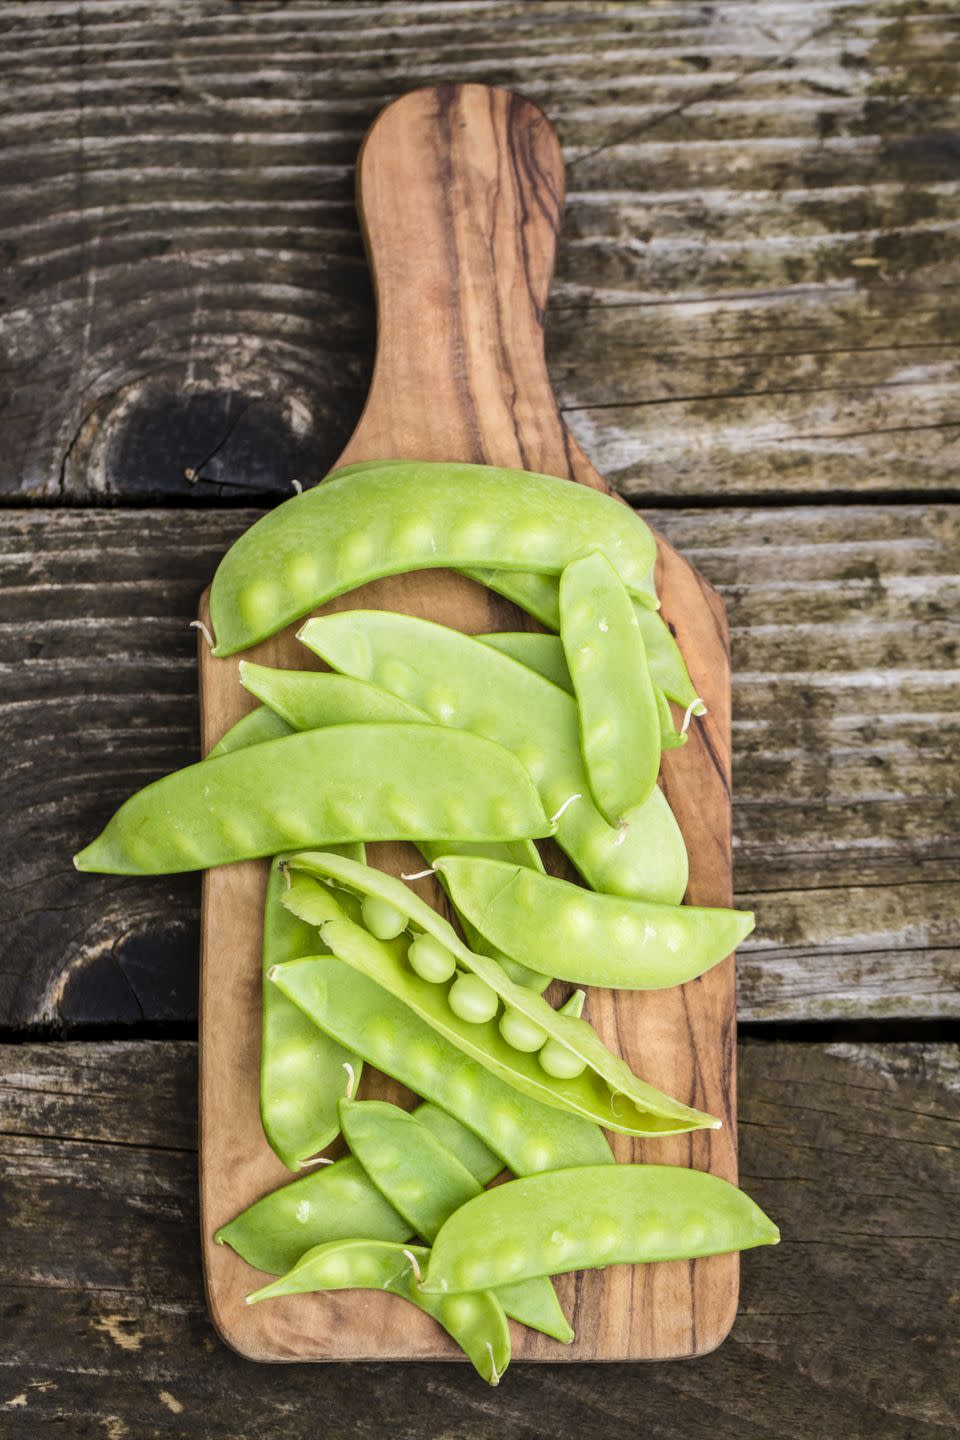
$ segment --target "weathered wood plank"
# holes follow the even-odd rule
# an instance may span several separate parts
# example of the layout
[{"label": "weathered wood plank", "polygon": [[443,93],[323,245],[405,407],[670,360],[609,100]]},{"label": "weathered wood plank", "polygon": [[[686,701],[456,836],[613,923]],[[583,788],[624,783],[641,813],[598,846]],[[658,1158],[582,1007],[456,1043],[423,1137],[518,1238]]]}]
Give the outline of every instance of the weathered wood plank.
[{"label": "weathered wood plank", "polygon": [[[722,592],[729,606],[734,664],[734,825],[737,899],[758,909],[758,934],[740,951],[740,1018],[799,1020],[946,1016],[958,1014],[957,648],[948,623],[957,598],[958,520],[956,510],[932,507],[661,511],[655,522]],[[102,1023],[188,1019],[195,1015],[197,886],[193,878],[143,880],[78,877],[68,859],[133,789],[197,755],[194,637],[186,624],[224,546],[254,518],[254,511],[7,511],[0,526],[0,741],[6,761],[2,782],[4,921],[0,929],[0,1025],[74,1027]]]},{"label": "weathered wood plank", "polygon": [[[960,41],[951,9],[907,0],[626,3],[333,3],[232,7],[201,0],[184,10],[124,0],[0,5],[3,63],[0,243],[8,272],[0,334],[4,372],[17,378],[0,404],[1,496],[52,501],[283,493],[292,478],[317,479],[334,460],[357,418],[369,381],[374,317],[351,193],[359,137],[379,108],[404,90],[451,76],[516,87],[543,105],[558,125],[568,164],[568,216],[551,308],[549,356],[565,416],[609,480],[634,497],[950,490],[955,484],[960,405],[956,352],[956,155],[948,136],[958,114]],[[209,477],[191,491],[185,469]]]},{"label": "weathered wood plank", "polygon": [[647,1431],[666,1440],[808,1440],[811,1435],[871,1436],[871,1440],[929,1440],[956,1433],[958,1366],[951,1294],[957,1244],[956,1133],[960,1115],[960,1073],[951,1047],[742,1044],[740,1054],[743,1184],[782,1224],[782,1245],[744,1258],[741,1314],[728,1341],[716,1353],[691,1364],[515,1367],[493,1395],[464,1366],[258,1367],[242,1361],[217,1341],[204,1310],[197,1239],[194,1121],[195,1049],[191,1044],[13,1045],[0,1050],[0,1159],[6,1242],[0,1296],[5,1322],[0,1333],[0,1427],[11,1440],[28,1440],[58,1422],[69,1435],[156,1438],[187,1433],[201,1440],[250,1440],[280,1430],[294,1440],[317,1432],[376,1439],[388,1433],[416,1440],[437,1434],[519,1440],[545,1435],[633,1433],[640,1408]]}]

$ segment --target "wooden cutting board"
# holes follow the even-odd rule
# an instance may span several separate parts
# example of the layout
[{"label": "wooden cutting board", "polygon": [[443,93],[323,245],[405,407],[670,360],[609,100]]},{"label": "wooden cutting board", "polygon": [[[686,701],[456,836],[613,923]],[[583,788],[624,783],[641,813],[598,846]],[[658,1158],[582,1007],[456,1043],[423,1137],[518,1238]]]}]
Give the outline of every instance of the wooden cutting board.
[{"label": "wooden cutting board", "polygon": [[[410,93],[384,110],[366,135],[358,165],[358,205],[375,283],[378,314],[377,360],[367,405],[340,463],[379,458],[455,459],[543,471],[603,490],[604,484],[561,420],[544,363],[543,323],[564,201],[563,163],[556,135],[540,110],[516,94],[477,85],[446,85]],[[268,1148],[259,1123],[257,1085],[260,1032],[261,919],[266,862],[250,862],[210,871],[204,882],[201,993],[200,1157],[203,1248],[210,1311],[221,1336],[240,1353],[259,1360],[451,1359],[456,1350],[430,1319],[390,1295],[365,1292],[296,1297],[247,1308],[242,1299],[263,1277],[212,1238],[217,1228],[252,1201],[292,1178]],[[732,957],[700,980],[660,994],[590,992],[586,1016],[642,1077],[689,1104],[723,1118],[722,1130],[642,1143],[614,1136],[617,1158],[696,1166],[736,1181],[734,964]],[[562,1276],[557,1285],[578,1339],[567,1347],[513,1324],[515,1359],[584,1360],[648,1359],[703,1354],[718,1344],[732,1324],[738,1298],[737,1256]],[[661,539],[657,579],[665,616],[674,627],[710,718],[694,724],[688,746],[665,754],[662,781],[690,852],[689,901],[719,906],[731,903],[729,666],[724,605],[697,572]],[[532,625],[509,604],[451,572],[433,571],[388,578],[342,598],[327,609],[370,607],[400,610],[473,632]],[[251,705],[238,680],[238,657],[214,660],[200,644],[203,745],[206,751]],[[262,663],[307,668],[312,660],[290,630],[247,653]],[[376,846],[370,857],[386,869],[420,868],[404,846]],[[397,1095],[397,1088],[368,1070],[361,1093]]]}]

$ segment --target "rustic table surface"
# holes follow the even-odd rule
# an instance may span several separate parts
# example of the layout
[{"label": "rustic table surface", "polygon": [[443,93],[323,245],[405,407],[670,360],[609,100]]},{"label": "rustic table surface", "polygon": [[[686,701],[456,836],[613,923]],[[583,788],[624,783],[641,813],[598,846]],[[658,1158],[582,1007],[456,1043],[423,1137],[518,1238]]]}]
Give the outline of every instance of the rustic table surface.
[{"label": "rustic table surface", "polygon": [[[678,1440],[843,1436],[932,1440],[958,1431],[958,856],[956,643],[958,367],[960,10],[949,0],[624,0],[429,0],[257,3],[252,0],[3,0],[2,29],[0,519],[3,926],[0,930],[0,1207],[3,1217],[0,1436],[244,1439],[269,1435],[474,1440],[646,1433]],[[730,610],[734,660],[736,886],[760,920],[739,967],[741,1152],[744,1185],[783,1225],[781,1247],[746,1257],[740,1317],[723,1348],[702,1361],[642,1366],[519,1366],[491,1393],[463,1366],[254,1367],[216,1340],[201,1293],[196,1205],[197,880],[79,879],[68,858],[132,789],[197,754],[195,639],[186,624],[223,548],[268,504],[324,473],[354,426],[370,374],[373,308],[351,194],[357,143],[379,107],[402,91],[449,77],[509,85],[541,103],[557,125],[568,165],[568,213],[548,319],[549,363],[567,420],[601,470],[722,590]]]}]

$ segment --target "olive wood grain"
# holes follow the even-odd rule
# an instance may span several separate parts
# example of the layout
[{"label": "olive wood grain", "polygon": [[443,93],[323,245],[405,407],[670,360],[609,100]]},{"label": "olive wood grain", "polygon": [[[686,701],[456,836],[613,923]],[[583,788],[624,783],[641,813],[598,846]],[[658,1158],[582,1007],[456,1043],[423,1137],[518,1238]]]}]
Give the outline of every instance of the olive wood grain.
[{"label": "olive wood grain", "polygon": [[[358,168],[358,204],[377,291],[377,359],[367,404],[342,462],[389,457],[468,460],[538,470],[606,488],[560,419],[543,358],[543,320],[564,199],[563,166],[556,135],[538,108],[513,94],[476,85],[449,85],[413,92],[385,109],[364,140]],[[365,1292],[292,1298],[248,1309],[242,1299],[260,1278],[233,1253],[212,1243],[215,1229],[253,1199],[290,1178],[266,1146],[257,1112],[261,910],[266,865],[250,862],[209,872],[204,885],[201,996],[201,1182],[203,1245],[210,1307],[220,1334],[241,1353],[261,1360],[453,1358],[453,1348],[431,1321],[389,1296]],[[736,1179],[733,959],[697,982],[659,994],[592,992],[588,1017],[643,1077],[724,1120],[721,1131],[643,1144],[617,1137],[618,1158],[694,1165]],[[704,1353],[718,1344],[732,1324],[737,1302],[738,1261],[726,1258],[588,1273],[560,1281],[560,1293],[578,1336],[569,1348],[514,1326],[514,1355],[524,1360],[662,1358]],[[690,901],[726,904],[731,899],[729,665],[724,607],[714,592],[668,544],[659,542],[658,581],[665,616],[675,626],[693,677],[711,711],[685,749],[665,755],[662,781],[691,851]],[[369,606],[406,611],[474,632],[518,624],[513,608],[465,579],[437,570],[385,579],[339,599],[329,609]],[[215,661],[201,643],[202,744],[208,749],[250,705],[237,680],[237,657]],[[267,663],[305,666],[311,662],[290,630],[248,653]],[[394,872],[411,858],[402,846],[376,847],[375,861]],[[383,1093],[383,1081],[367,1075],[366,1093]]]}]

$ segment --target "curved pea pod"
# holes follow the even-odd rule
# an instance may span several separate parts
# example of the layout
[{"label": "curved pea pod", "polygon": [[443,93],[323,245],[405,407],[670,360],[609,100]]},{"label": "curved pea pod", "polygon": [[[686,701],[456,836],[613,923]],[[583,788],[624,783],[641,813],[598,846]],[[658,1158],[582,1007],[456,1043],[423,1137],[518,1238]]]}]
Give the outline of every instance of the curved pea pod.
[{"label": "curved pea pod", "polygon": [[[351,1150],[388,1201],[429,1245],[449,1215],[483,1190],[477,1180],[432,1131],[411,1114],[385,1101],[340,1101],[341,1130]],[[548,1278],[540,1277],[496,1292],[507,1316],[566,1343],[575,1338]]]},{"label": "curved pea pod", "polygon": [[[363,971],[333,957],[320,956],[287,963],[275,970],[275,981],[323,1030],[366,1061],[445,1110],[480,1137],[516,1175],[574,1164],[613,1164],[613,1156],[598,1126],[581,1116],[540,1102],[521,1092],[476,1061]],[[360,928],[345,920],[329,923],[349,928],[374,945],[383,945]]]},{"label": "curved pea pod", "polygon": [[571,563],[560,578],[561,638],[578,706],[582,756],[593,800],[608,823],[615,826],[630,811],[642,806],[655,786],[660,766],[660,719],[645,649],[629,594],[606,556],[596,553]]},{"label": "curved pea pod", "polygon": [[332,673],[277,669],[242,660],[239,665],[241,683],[285,724],[286,733],[342,724],[363,723],[433,723],[425,712],[377,687],[364,681]]},{"label": "curved pea pod", "polygon": [[[319,925],[322,940],[335,955],[387,990],[440,1035],[516,1089],[538,1101],[580,1115],[610,1129],[634,1135],[660,1135],[718,1126],[720,1122],[667,1096],[634,1075],[625,1062],[608,1050],[591,1026],[571,1014],[559,1015],[540,994],[513,983],[492,958],[472,954],[442,918],[409,890],[406,911],[394,887],[406,889],[391,877],[330,855],[293,857],[293,886],[282,898],[302,919]],[[549,1043],[559,1046],[577,1062],[566,1079],[547,1072],[535,1053],[519,1049],[502,1034],[496,1004],[491,1019],[477,1023],[455,1012],[443,985],[422,978],[410,966],[406,936],[383,942],[348,920],[325,920],[335,902],[320,882],[310,883],[302,872],[310,866],[317,873],[333,874],[345,884],[357,884],[356,871],[370,875],[368,893],[376,893],[441,943],[463,970],[478,977],[509,1010],[525,1018]],[[295,982],[303,978],[294,965],[279,967],[272,975],[290,997],[301,1003]]]},{"label": "curved pea pod", "polygon": [[491,943],[535,966],[549,963],[555,975],[572,983],[630,989],[660,989],[688,982],[730,955],[755,926],[752,912],[692,906],[667,906],[594,893],[560,879],[490,860],[452,856],[439,858],[436,863],[459,910],[470,917]]},{"label": "curved pea pod", "polygon": [[[558,636],[534,632],[493,632],[473,637],[525,665],[573,696],[574,692],[561,641]],[[686,744],[688,737],[686,733],[678,732],[667,696],[656,682],[652,680],[659,720],[661,749],[672,749]]]},{"label": "curved pea pod", "polygon": [[527,771],[501,745],[467,734],[418,725],[363,724],[338,726],[295,734],[201,762],[148,785],[121,806],[99,837],[73,859],[78,870],[123,874],[173,873],[270,855],[306,844],[339,844],[382,839],[450,838],[454,840],[528,838],[551,830]]},{"label": "curved pea pod", "polygon": [[456,1211],[438,1233],[420,1289],[423,1294],[454,1294],[491,1287],[532,1277],[607,1266],[693,1258],[748,1249],[780,1241],[779,1230],[746,1194],[718,1176],[684,1167],[622,1164],[611,1170],[588,1166],[514,1181],[488,1190]]},{"label": "curved pea pod", "polygon": [[267,706],[261,705],[241,718],[228,730],[217,744],[210,749],[205,758],[211,760],[234,751],[292,734],[293,728]]},{"label": "curved pea pod", "polygon": [[430,1252],[423,1247],[362,1239],[351,1239],[318,1246],[307,1252],[285,1276],[246,1296],[247,1304],[291,1295],[349,1289],[370,1289],[390,1292],[410,1302],[436,1320],[464,1352],[479,1374],[491,1385],[498,1384],[511,1358],[509,1329],[502,1305],[493,1295],[482,1292],[468,1296],[435,1297],[420,1292],[415,1275],[426,1265]]},{"label": "curved pea pod", "polygon": [[[660,613],[646,606],[636,605],[635,611],[646,649],[649,666],[654,682],[674,702],[685,707],[692,707],[692,713],[705,715],[706,709],[690,679],[682,654],[670,628]],[[560,630],[559,586],[557,578],[551,575],[508,571],[489,572],[468,570],[470,577],[510,599],[533,616],[549,629],[555,631]]]},{"label": "curved pea pod", "polygon": [[[344,1064],[350,1063],[358,1082],[363,1062],[316,1027],[302,1011],[264,978],[263,988],[259,1090],[261,1123],[273,1151],[289,1169],[297,1171],[303,1162],[326,1147],[339,1133],[338,1103],[343,1092]],[[279,902],[287,881],[275,864],[268,878],[264,913],[263,976],[274,966],[316,949],[316,931]],[[363,861],[363,846],[357,846],[355,859]]]},{"label": "curved pea pod", "polygon": [[[389,1204],[354,1156],[349,1156],[313,1170],[297,1180],[263,1196],[218,1230],[215,1237],[218,1244],[229,1244],[248,1264],[267,1273],[282,1274],[292,1268],[305,1251],[317,1245],[356,1238],[402,1241],[414,1234],[413,1227]],[[483,1186],[503,1169],[502,1161],[479,1138],[448,1113],[424,1102],[413,1112],[421,1124],[430,1130]]]},{"label": "curved pea pod", "polygon": [[516,755],[537,785],[547,814],[556,820],[555,838],[593,889],[671,903],[679,901],[686,888],[688,870],[685,844],[663,793],[656,788],[641,809],[628,815],[629,829],[612,829],[592,804],[581,756],[576,702],[570,697],[523,665],[452,629],[403,615],[386,612],[351,611],[308,621],[298,637],[335,669],[372,682],[422,708],[439,724],[492,738]]},{"label": "curved pea pod", "polygon": [[636,598],[656,609],[653,573],[657,547],[648,526],[609,495],[554,477],[469,464],[400,461],[352,469],[282,503],[236,540],[218,567],[211,587],[210,614],[216,637],[215,656],[229,655],[267,637],[326,601],[382,576],[428,568],[482,565],[559,573],[572,559],[597,547],[606,551]]}]

